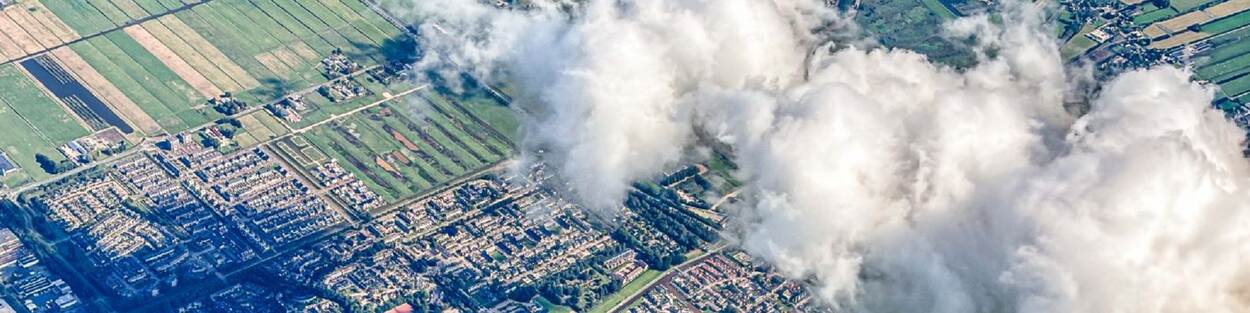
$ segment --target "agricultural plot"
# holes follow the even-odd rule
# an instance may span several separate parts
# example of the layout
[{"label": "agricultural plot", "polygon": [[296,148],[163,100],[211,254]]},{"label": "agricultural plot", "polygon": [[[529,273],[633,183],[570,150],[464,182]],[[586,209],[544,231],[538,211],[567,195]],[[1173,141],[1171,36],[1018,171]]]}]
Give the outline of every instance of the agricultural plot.
[{"label": "agricultural plot", "polygon": [[944,5],[940,0],[921,0],[921,3],[927,8],[935,14],[941,18],[947,20],[957,18],[958,16]]},{"label": "agricultural plot", "polygon": [[1250,90],[1250,75],[1244,75],[1240,77],[1220,84],[1220,92],[1224,97],[1231,98],[1243,98]]},{"label": "agricultural plot", "polygon": [[237,118],[242,126],[240,131],[235,134],[233,139],[237,142],[240,148],[248,148],[254,146],[259,143],[275,139],[290,132],[285,127],[271,115],[263,111],[257,111]]},{"label": "agricultural plot", "polygon": [[128,98],[120,90],[101,75],[69,47],[63,47],[51,51],[50,56],[63,66],[93,93],[106,103],[118,114],[128,121],[138,130],[147,134],[155,134],[161,131],[160,125],[143,111],[140,107]]},{"label": "agricultural plot", "polygon": [[1240,56],[1217,63],[1207,65],[1199,68],[1195,73],[1198,77],[1211,80],[1215,82],[1220,82],[1226,80],[1221,78],[1228,74],[1233,73],[1242,69],[1250,68],[1250,54],[1242,54]]},{"label": "agricultural plot", "polygon": [[54,145],[43,139],[38,131],[33,128],[6,103],[0,103],[0,132],[7,134],[0,139],[0,151],[2,151],[21,168],[17,171],[0,176],[0,184],[9,187],[13,187],[50,176],[43,171],[35,160],[37,154],[43,154],[55,158],[60,156]]},{"label": "agricultural plot", "polygon": [[1204,32],[1217,34],[1229,31],[1249,25],[1250,25],[1250,10],[1248,10],[1200,26],[1200,30]]},{"label": "agricultural plot", "polygon": [[8,174],[0,178],[0,183],[10,187],[48,177],[35,160],[36,154],[42,154],[58,160],[64,159],[55,148],[68,141],[88,134],[87,130],[80,125],[52,99],[36,86],[35,82],[26,77],[16,65],[11,64],[0,67],[0,133],[7,134],[0,137],[0,150],[21,167],[20,171]]},{"label": "agricultural plot", "polygon": [[1192,10],[1201,6],[1210,3],[1218,1],[1216,0],[1174,0],[1169,2],[1170,6],[1177,11],[1184,12]]},{"label": "agricultural plot", "polygon": [[71,45],[72,49],[95,70],[115,86],[128,98],[136,104],[165,130],[172,133],[184,130],[207,122],[216,118],[216,113],[200,105],[204,98],[198,98],[192,88],[155,57],[124,33],[116,32]]},{"label": "agricultural plot", "polygon": [[46,94],[34,81],[29,78],[15,65],[10,64],[0,67],[0,99],[6,103],[38,133],[40,137],[52,144],[59,145],[71,140],[87,135],[89,132],[79,124],[70,113],[65,111],[60,104]]},{"label": "agricultural plot", "polygon": [[[200,52],[209,51],[202,58],[183,52],[151,29],[147,29],[224,91],[230,91],[246,102],[263,103],[327,80],[318,69],[320,61],[336,49],[341,49],[353,60],[365,66],[375,65],[385,61],[384,48],[394,49],[395,38],[403,35],[402,31],[388,23],[359,0],[324,0],[302,1],[280,0],[220,0],[206,3],[162,18],[163,25],[194,47],[199,39],[193,40],[197,36],[203,39],[200,47],[211,45],[213,49],[204,50],[192,49]],[[215,64],[220,67],[215,70],[196,63]],[[233,78],[233,84],[223,78]]]},{"label": "agricultural plot", "polygon": [[120,24],[111,20],[99,9],[90,1],[40,0],[44,6],[58,17],[77,33],[84,36],[100,33],[116,27]]},{"label": "agricultural plot", "polygon": [[1172,8],[1168,7],[1166,8],[1158,9],[1141,13],[1133,17],[1133,22],[1138,25],[1148,25],[1161,20],[1167,19],[1179,14],[1179,12]]},{"label": "agricultural plot", "polygon": [[[325,155],[338,161],[364,181],[373,190],[389,201],[409,198],[501,160],[511,153],[511,148],[498,139],[487,135],[490,127],[467,118],[465,114],[443,104],[425,102],[425,97],[414,95],[387,102],[316,127],[300,136]],[[291,155],[306,155],[294,159],[312,162],[309,153],[302,151]],[[304,150],[295,145],[278,143],[290,151]]]}]

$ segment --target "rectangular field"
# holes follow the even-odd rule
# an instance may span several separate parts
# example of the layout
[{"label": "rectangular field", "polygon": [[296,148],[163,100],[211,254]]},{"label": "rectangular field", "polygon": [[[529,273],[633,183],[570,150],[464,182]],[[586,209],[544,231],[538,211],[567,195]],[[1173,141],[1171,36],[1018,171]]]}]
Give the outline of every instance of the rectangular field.
[{"label": "rectangular field", "polygon": [[115,86],[105,78],[70,48],[62,47],[52,51],[51,55],[89,89],[133,125],[137,129],[146,134],[158,134],[161,130],[160,125],[154,120]]},{"label": "rectangular field", "polygon": [[1241,12],[1200,26],[1200,30],[1203,32],[1218,34],[1239,28],[1250,24],[1250,10]]},{"label": "rectangular field", "polygon": [[414,94],[384,103],[312,128],[301,136],[325,155],[338,161],[364,181],[370,188],[389,201],[409,198],[506,158],[511,150],[499,140],[479,134],[488,126],[478,124],[456,109],[426,103],[420,95]]},{"label": "rectangular field", "polygon": [[118,24],[108,18],[97,8],[87,1],[44,0],[40,0],[42,4],[56,15],[77,33],[84,36],[99,33],[118,26]]},{"label": "rectangular field", "polygon": [[1206,65],[1199,68],[1194,73],[1199,77],[1206,79],[1214,79],[1232,71],[1236,71],[1240,69],[1250,67],[1250,54],[1243,54],[1239,56],[1217,63]]},{"label": "rectangular field", "polygon": [[89,133],[70,113],[63,109],[61,105],[42,90],[35,81],[25,75],[19,67],[13,64],[0,66],[0,98],[10,105],[15,112],[22,117],[48,142],[59,145],[85,135]]}]

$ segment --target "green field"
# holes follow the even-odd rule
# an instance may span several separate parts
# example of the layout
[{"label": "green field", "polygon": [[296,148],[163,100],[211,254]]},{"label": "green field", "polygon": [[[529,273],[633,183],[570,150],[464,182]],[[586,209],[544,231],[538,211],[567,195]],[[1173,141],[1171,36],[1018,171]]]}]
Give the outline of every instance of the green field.
[{"label": "green field", "polygon": [[1221,93],[1225,96],[1231,98],[1236,98],[1243,95],[1245,93],[1250,90],[1250,75],[1245,75],[1238,78],[1220,84]]},{"label": "green field", "polygon": [[[264,103],[294,91],[325,82],[317,67],[321,57],[327,55],[335,48],[342,48],[353,60],[365,65],[377,64],[382,50],[381,44],[390,37],[403,35],[399,29],[388,23],[357,0],[350,0],[346,3],[335,0],[294,1],[290,0],[220,0],[198,6],[191,10],[175,13],[178,18],[215,45],[229,58],[262,83],[260,88],[239,92],[238,96],[249,102]],[[309,53],[299,54],[294,49],[306,45],[316,57],[310,57]]]},{"label": "green field", "polygon": [[1179,12],[1187,12],[1208,3],[1216,2],[1218,0],[1171,0],[1169,3],[1172,8]]},{"label": "green field", "polygon": [[1221,62],[1205,65],[1200,68],[1194,73],[1200,77],[1208,79],[1212,79],[1233,71],[1244,68],[1250,67],[1250,52]]},{"label": "green field", "polygon": [[[486,149],[495,154],[507,154],[512,148],[511,142],[515,139],[509,137],[509,132],[497,132],[505,138],[499,138],[494,130],[501,129],[514,129],[518,127],[515,116],[507,107],[500,106],[488,99],[470,97],[466,102],[451,100],[433,93],[426,93],[424,98],[429,104],[431,109],[459,121],[459,128],[487,146]],[[466,108],[471,107],[478,110]],[[500,127],[495,125],[505,125]]]},{"label": "green field", "polygon": [[112,22],[96,8],[86,1],[45,0],[41,0],[40,2],[80,35],[85,36],[102,32],[118,26]]},{"label": "green field", "polygon": [[32,124],[42,137],[57,145],[86,135],[90,133],[78,123],[70,113],[63,109],[58,103],[39,88],[38,83],[27,77],[14,63],[0,67],[0,99],[10,105],[15,112],[23,117]]},{"label": "green field", "polygon": [[[487,95],[485,90],[478,89],[467,95],[447,102],[457,104],[453,107],[462,109],[461,112],[465,111],[497,131],[512,143],[516,143],[519,139],[518,134],[521,125],[516,112],[511,108]],[[430,98],[437,102],[438,98]]]},{"label": "green field", "polygon": [[541,306],[549,313],[568,313],[573,312],[573,309],[569,307],[555,304],[549,300],[541,296],[537,296],[534,300]]},{"label": "green field", "polygon": [[919,0],[923,5],[935,14],[941,18],[947,20],[954,19],[959,16],[953,12],[948,8],[939,0]]},{"label": "green field", "polygon": [[663,272],[655,270],[648,269],[626,285],[620,290],[604,299],[605,300],[591,308],[588,312],[595,313],[605,313],[612,308],[632,295],[636,293],[643,287],[652,281],[662,276]]},{"label": "green field", "polygon": [[1250,10],[1244,11],[1200,26],[1200,30],[1207,33],[1218,34],[1239,28],[1250,24]]},{"label": "green field", "polygon": [[162,128],[171,133],[185,130],[217,118],[218,114],[209,110],[192,108],[203,103],[206,99],[197,96],[188,84],[181,79],[123,32],[112,32],[108,34],[73,44],[71,48],[133,101],[159,124]]},{"label": "green field", "polygon": [[[409,95],[318,126],[302,134],[305,138],[325,154],[337,160],[388,201],[406,199],[507,157],[511,150],[496,139],[496,143],[482,141],[464,129],[473,125],[486,129],[472,121],[466,121],[462,115],[446,109],[436,110],[424,103],[421,97]],[[387,171],[388,166],[394,171]]]},{"label": "green field", "polygon": [[117,25],[122,25],[132,20],[131,18],[109,0],[85,0],[93,6],[110,21]]},{"label": "green field", "polygon": [[1151,11],[1139,14],[1133,17],[1133,22],[1138,25],[1148,25],[1158,21],[1164,20],[1180,13],[1172,8],[1164,8],[1157,10]]},{"label": "green field", "polygon": [[68,141],[88,134],[87,130],[82,127],[53,100],[36,87],[36,83],[23,75],[15,64],[0,66],[0,133],[6,134],[0,137],[0,151],[4,151],[21,169],[0,178],[0,184],[11,187],[48,177],[35,160],[35,154],[43,154],[59,161],[65,158],[54,148]]},{"label": "green field", "polygon": [[1084,54],[1089,49],[1097,45],[1097,43],[1083,34],[1086,32],[1079,33],[1066,43],[1061,49],[1061,57],[1066,60],[1074,58]]}]

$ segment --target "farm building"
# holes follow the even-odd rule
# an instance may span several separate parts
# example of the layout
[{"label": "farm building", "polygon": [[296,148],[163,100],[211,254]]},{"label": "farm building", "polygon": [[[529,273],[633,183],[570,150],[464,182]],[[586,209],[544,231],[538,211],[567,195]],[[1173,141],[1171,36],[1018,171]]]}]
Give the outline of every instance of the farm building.
[{"label": "farm building", "polygon": [[[0,176],[3,176],[11,172],[18,170],[18,166],[13,162],[9,158],[6,153],[0,151]],[[0,0],[1,1],[5,0]]]}]

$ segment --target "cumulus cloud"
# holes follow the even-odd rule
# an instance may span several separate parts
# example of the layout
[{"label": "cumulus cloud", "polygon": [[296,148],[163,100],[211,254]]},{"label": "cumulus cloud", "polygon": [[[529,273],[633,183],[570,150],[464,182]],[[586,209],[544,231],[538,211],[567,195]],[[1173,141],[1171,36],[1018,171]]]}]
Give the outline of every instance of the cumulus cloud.
[{"label": "cumulus cloud", "polygon": [[449,0],[437,5],[419,1],[411,16],[421,19],[426,68],[507,79],[518,92],[516,105],[526,112],[525,146],[554,167],[580,201],[597,210],[615,210],[631,181],[648,177],[681,160],[697,129],[732,147],[747,185],[733,236],[744,248],[794,277],[812,279],[828,304],[847,312],[1247,312],[1250,274],[1241,269],[1250,250],[1246,205],[1250,172],[1240,150],[1245,134],[1209,107],[1212,91],[1189,81],[1186,70],[1164,67],[1133,72],[1103,83],[1085,115],[1075,116],[1063,109],[1075,76],[1066,71],[1040,11],[1031,5],[1005,4],[1003,24],[982,16],[957,20],[946,27],[952,37],[972,38],[984,53],[978,65],[961,71],[938,65],[911,51],[856,47],[835,50],[823,40],[830,28],[845,28],[847,23],[817,0],[630,0],[539,3],[534,10],[503,10],[481,5],[474,0]]}]

